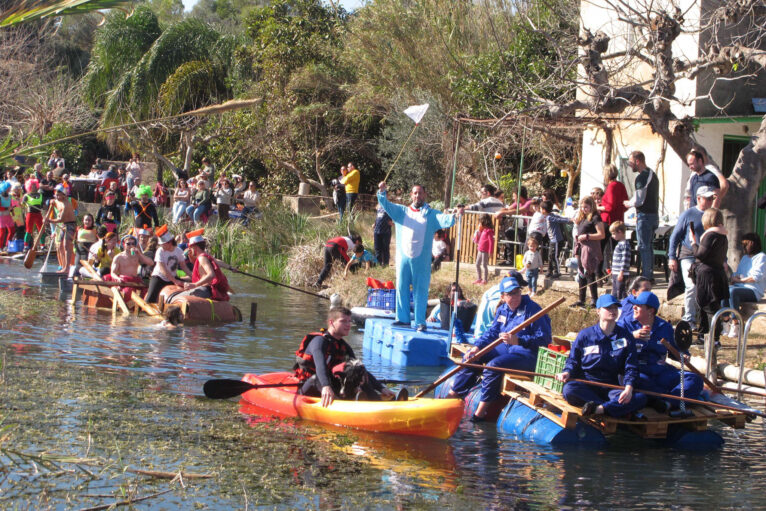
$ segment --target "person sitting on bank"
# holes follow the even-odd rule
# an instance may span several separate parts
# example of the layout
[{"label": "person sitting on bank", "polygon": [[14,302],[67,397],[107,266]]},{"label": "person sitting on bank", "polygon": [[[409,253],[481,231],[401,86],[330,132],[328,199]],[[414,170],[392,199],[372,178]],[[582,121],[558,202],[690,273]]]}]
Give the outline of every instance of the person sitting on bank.
[{"label": "person sitting on bank", "polygon": [[151,189],[147,184],[139,186],[136,194],[138,200],[129,202],[127,208],[134,213],[134,226],[141,228],[146,227],[151,228],[160,226],[159,220],[155,204],[151,201],[152,193]]},{"label": "person sitting on bank", "polygon": [[54,198],[51,202],[53,206],[55,216],[52,218],[45,217],[44,222],[44,228],[46,223],[61,224],[61,232],[59,236],[59,260],[63,262],[62,267],[59,273],[68,274],[71,262],[74,257],[74,241],[77,226],[75,212],[64,187],[56,186]]},{"label": "person sitting on bank", "polygon": [[148,303],[153,303],[157,302],[161,291],[164,287],[174,284],[180,287],[184,287],[185,281],[177,277],[177,270],[180,269],[188,275],[193,273],[186,264],[183,251],[178,246],[175,238],[172,233],[168,232],[166,223],[155,232],[159,238],[160,245],[154,258],[155,265],[152,271],[148,290],[145,298]]},{"label": "person sitting on bank", "polygon": [[169,303],[182,296],[194,296],[219,301],[229,301],[228,293],[230,289],[228,281],[216,259],[206,252],[207,243],[204,237],[204,228],[187,233],[187,238],[189,243],[188,250],[190,261],[194,263],[191,281],[184,284],[184,291],[169,296]]},{"label": "person sitting on bank", "polygon": [[[563,396],[569,404],[582,407],[581,414],[585,417],[604,414],[614,417],[623,417],[644,407],[647,402],[647,396],[638,392],[634,393],[634,387],[638,380],[639,376],[635,342],[630,332],[617,324],[620,303],[613,295],[605,294],[598,298],[596,305],[599,319],[598,323],[579,332],[573,344],[563,372],[556,375],[556,379],[565,383],[563,390]],[[613,390],[569,380],[574,378],[615,385],[619,385],[622,375],[624,390]]]},{"label": "person sitting on bank", "polygon": [[353,252],[355,245],[361,244],[362,238],[358,234],[351,237],[336,237],[331,239],[326,242],[323,250],[324,258],[324,265],[313,287],[320,287],[324,281],[330,274],[332,270],[332,265],[335,260],[341,260],[344,264],[348,263],[350,259],[349,252]]},{"label": "person sitting on bank", "polygon": [[[522,295],[519,283],[513,277],[506,277],[500,283],[499,289],[503,303],[498,309],[492,326],[476,341],[474,346],[464,355],[464,360],[470,359],[481,349],[498,339],[502,339],[503,343],[473,363],[496,367],[529,371],[535,371],[538,349],[552,341],[551,319],[547,314],[514,335],[509,332],[540,311],[541,307],[526,295]],[[471,421],[480,422],[485,419],[490,404],[501,396],[501,385],[505,374],[487,369],[483,371],[464,367],[455,376],[448,397],[455,398],[464,398],[482,375],[482,386],[480,402]]]},{"label": "person sitting on bank", "polygon": [[[143,281],[139,275],[139,269],[142,264],[147,265],[153,264],[152,260],[144,255],[141,251],[136,237],[132,235],[128,235],[123,238],[123,251],[118,254],[113,258],[111,268],[111,274],[104,277],[104,280],[125,283],[143,284]],[[130,287],[122,287],[120,290],[126,302],[130,300],[134,288]]]},{"label": "person sitting on bank", "polygon": [[344,272],[344,276],[346,276],[350,270],[353,274],[355,272],[363,266],[368,270],[373,266],[377,266],[378,262],[375,256],[371,252],[367,251],[361,243],[355,245],[353,253],[346,265]]},{"label": "person sitting on bank", "polygon": [[[321,406],[328,407],[342,391],[333,374],[337,367],[356,359],[353,350],[343,338],[348,335],[351,327],[351,310],[341,307],[334,307],[328,313],[327,328],[305,336],[296,353],[295,375],[303,383],[299,390],[299,394],[308,396],[321,397]],[[365,370],[360,387],[367,400],[390,400],[394,398],[394,394]],[[354,394],[353,389],[345,389],[349,395]]]},{"label": "person sitting on bank", "polygon": [[[617,323],[630,332],[635,340],[639,371],[638,386],[643,389],[665,394],[680,396],[680,371],[666,362],[668,349],[660,342],[664,339],[680,352],[675,342],[674,331],[670,323],[656,316],[661,302],[653,292],[646,291],[630,299],[634,309],[633,318],[623,317]],[[703,388],[702,378],[687,370],[684,374],[684,396],[693,399],[697,399]],[[659,399],[653,399],[649,402],[657,411],[663,413],[678,407],[679,401],[670,401]],[[684,356],[688,361],[688,352]]]}]

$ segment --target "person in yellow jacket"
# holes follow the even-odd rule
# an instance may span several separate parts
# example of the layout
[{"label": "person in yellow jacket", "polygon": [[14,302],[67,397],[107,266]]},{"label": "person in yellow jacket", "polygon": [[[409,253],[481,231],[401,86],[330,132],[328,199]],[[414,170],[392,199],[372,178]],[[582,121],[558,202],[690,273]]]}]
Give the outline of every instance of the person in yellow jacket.
[{"label": "person in yellow jacket", "polygon": [[360,174],[358,169],[352,163],[348,163],[347,168],[341,168],[341,172],[343,176],[340,181],[345,187],[347,203],[347,207],[346,211],[352,211],[355,202],[357,198],[360,181]]}]

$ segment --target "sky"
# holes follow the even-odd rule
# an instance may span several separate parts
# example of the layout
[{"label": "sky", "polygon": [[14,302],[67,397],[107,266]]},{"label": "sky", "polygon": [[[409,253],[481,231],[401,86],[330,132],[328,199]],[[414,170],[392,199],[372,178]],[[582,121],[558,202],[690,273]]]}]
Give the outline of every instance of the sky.
[{"label": "sky", "polygon": [[[364,0],[339,0],[339,4],[343,6],[347,11],[352,11],[361,6]],[[197,2],[199,0],[182,0],[186,10],[190,10]]]}]

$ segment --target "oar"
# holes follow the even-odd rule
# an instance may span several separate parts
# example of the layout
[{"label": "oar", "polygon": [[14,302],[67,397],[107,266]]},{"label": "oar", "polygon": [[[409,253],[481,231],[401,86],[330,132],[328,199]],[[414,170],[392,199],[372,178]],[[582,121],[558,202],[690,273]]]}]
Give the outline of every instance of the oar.
[{"label": "oar", "polygon": [[[55,236],[56,230],[58,226],[55,226],[53,232],[50,237],[49,244],[46,256],[44,262],[44,263],[39,271],[39,273],[43,273],[47,271],[47,267],[49,258],[53,244],[53,240]],[[45,226],[42,227],[45,228]]]},{"label": "oar", "polygon": [[[512,335],[517,333],[544,316],[566,300],[563,296],[557,300],[512,329],[509,333]],[[423,396],[451,377],[460,370],[460,367],[455,367],[444,375],[436,380],[423,390],[414,397],[418,398]],[[503,341],[501,338],[496,340],[480,350],[466,362],[471,362],[478,359],[491,351]]]},{"label": "oar", "polygon": [[[711,407],[725,409],[755,415],[766,418],[766,414],[750,409],[745,410],[737,407],[719,404],[717,403],[689,398],[681,398],[677,396],[639,389],[634,389],[634,392],[639,392],[649,396],[659,397],[664,399],[682,401],[692,404],[696,404]],[[510,374],[514,374],[533,377],[537,376],[549,378],[555,377],[555,375],[538,373],[534,372],[467,363],[455,363],[459,367],[466,367],[475,369],[488,370]],[[625,390],[624,386],[610,384],[582,379],[570,379],[567,381],[581,383],[599,387],[617,390]]]},{"label": "oar", "polygon": [[326,296],[299,288],[291,286],[278,282],[256,275],[249,273],[243,271],[230,265],[227,265],[228,269],[233,272],[248,276],[254,278],[267,282],[273,285],[280,286],[293,290],[301,292],[306,294],[320,298],[330,300],[330,297]]},{"label": "oar", "polygon": [[[303,385],[303,383],[290,382],[286,383],[264,384],[252,384],[246,381],[231,379],[217,379],[213,380],[208,380],[203,386],[203,391],[206,397],[213,399],[226,399],[238,396],[247,391],[262,388],[287,387],[295,387]],[[385,384],[421,384],[426,382],[418,380],[401,380],[379,379],[379,382]]]}]

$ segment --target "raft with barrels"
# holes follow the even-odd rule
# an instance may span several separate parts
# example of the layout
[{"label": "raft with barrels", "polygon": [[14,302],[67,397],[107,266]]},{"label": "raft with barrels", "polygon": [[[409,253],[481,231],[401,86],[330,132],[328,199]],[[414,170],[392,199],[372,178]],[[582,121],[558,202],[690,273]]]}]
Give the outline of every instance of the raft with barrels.
[{"label": "raft with barrels", "polygon": [[[618,433],[629,432],[645,440],[676,448],[699,450],[717,449],[723,445],[723,438],[710,427],[714,421],[736,429],[744,428],[747,422],[753,415],[747,406],[721,394],[713,394],[706,390],[700,398],[710,403],[705,405],[685,404],[690,415],[683,417],[672,417],[666,413],[660,413],[649,407],[643,409],[632,418],[618,418],[606,416],[582,416],[581,408],[570,405],[555,386],[554,374],[562,369],[551,365],[549,371],[542,370],[539,361],[537,373],[551,374],[551,378],[530,377],[505,375],[502,390],[503,397],[489,414],[488,420],[495,420],[499,431],[521,439],[541,444],[557,446],[578,445],[602,446],[619,437]],[[479,404],[480,386],[477,385],[464,400],[465,416],[471,417]],[[461,361],[464,353],[472,346],[465,344],[453,344],[450,358],[457,363]],[[436,388],[434,397],[445,398],[450,387],[451,378]],[[538,358],[549,356],[547,348],[541,348]]]}]

